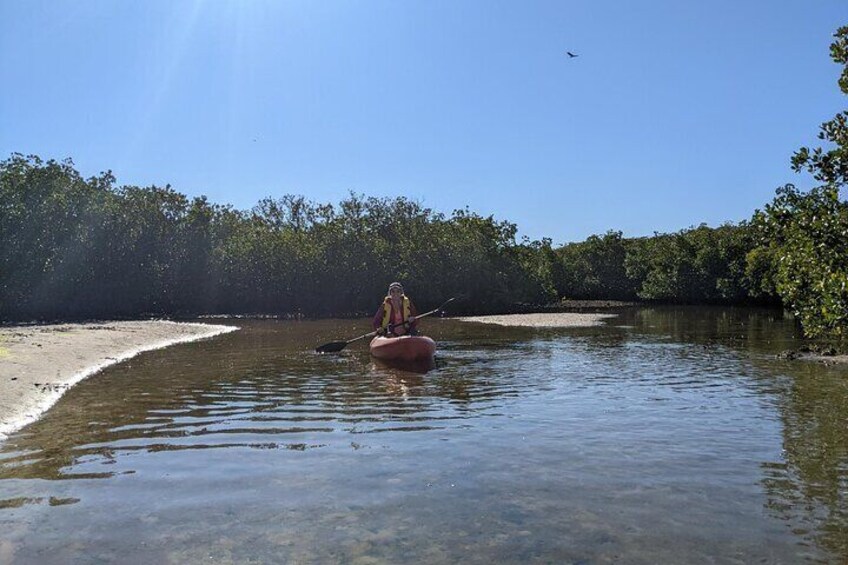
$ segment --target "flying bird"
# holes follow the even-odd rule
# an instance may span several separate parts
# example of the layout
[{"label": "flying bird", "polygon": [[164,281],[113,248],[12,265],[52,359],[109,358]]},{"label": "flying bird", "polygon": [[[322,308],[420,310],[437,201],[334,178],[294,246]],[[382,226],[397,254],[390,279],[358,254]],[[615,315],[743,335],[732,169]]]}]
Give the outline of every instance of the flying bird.
[{"label": "flying bird", "polygon": [[569,51],[566,52],[569,57],[569,58],[573,58],[578,57],[578,55],[573,53]]}]

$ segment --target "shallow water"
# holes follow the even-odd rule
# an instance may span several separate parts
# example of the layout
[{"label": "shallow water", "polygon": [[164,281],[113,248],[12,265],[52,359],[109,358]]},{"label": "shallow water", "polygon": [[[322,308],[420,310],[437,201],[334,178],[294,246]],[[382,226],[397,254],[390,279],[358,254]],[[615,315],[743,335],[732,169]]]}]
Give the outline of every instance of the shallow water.
[{"label": "shallow water", "polygon": [[777,311],[744,309],[665,308],[627,310],[601,328],[552,330],[514,329],[444,320],[421,322],[440,347],[434,367],[394,367],[374,362],[361,342],[336,355],[314,355],[315,345],[367,332],[367,320],[306,322],[238,321],[243,331],[140,355],[75,386],[43,418],[0,443],[0,563],[458,562],[653,563],[848,561],[848,368],[777,360],[775,354],[794,345],[794,326]]}]

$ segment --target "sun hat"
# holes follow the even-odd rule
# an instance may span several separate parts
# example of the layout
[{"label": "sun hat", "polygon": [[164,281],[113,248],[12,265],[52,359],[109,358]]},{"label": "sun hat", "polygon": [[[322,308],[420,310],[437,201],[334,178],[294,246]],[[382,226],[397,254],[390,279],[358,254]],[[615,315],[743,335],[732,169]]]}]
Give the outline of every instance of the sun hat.
[{"label": "sun hat", "polygon": [[399,282],[393,282],[389,285],[388,289],[389,293],[395,288],[399,289],[403,292],[403,287],[401,283]]}]

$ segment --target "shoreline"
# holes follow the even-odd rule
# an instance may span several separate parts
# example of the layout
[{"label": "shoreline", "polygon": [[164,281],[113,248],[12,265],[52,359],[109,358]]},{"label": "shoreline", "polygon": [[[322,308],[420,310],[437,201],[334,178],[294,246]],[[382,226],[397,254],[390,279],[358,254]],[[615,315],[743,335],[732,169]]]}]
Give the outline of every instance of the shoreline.
[{"label": "shoreline", "polygon": [[841,354],[831,351],[826,353],[807,346],[803,346],[797,349],[788,350],[776,355],[777,359],[794,362],[799,361],[816,362],[828,366],[848,364],[848,354],[843,353]]},{"label": "shoreline", "polygon": [[0,441],[38,418],[59,400],[70,387],[110,366],[131,358],[143,352],[208,338],[238,330],[237,326],[231,326],[154,320],[150,321],[130,321],[6,326],[0,327]]},{"label": "shoreline", "polygon": [[619,316],[617,314],[597,313],[538,313],[534,314],[514,314],[466,317],[453,318],[463,322],[471,322],[513,327],[554,328],[576,328],[601,326],[605,320]]}]

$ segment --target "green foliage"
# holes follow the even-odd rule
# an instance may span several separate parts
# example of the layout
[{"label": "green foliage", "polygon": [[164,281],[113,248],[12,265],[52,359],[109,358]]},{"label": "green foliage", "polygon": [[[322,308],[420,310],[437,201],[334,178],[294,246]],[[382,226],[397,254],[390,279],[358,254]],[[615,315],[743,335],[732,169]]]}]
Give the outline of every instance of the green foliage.
[{"label": "green foliage", "polygon": [[638,286],[625,268],[626,257],[634,244],[633,240],[624,240],[622,232],[610,231],[603,235],[592,235],[583,242],[569,244],[559,249],[558,253],[561,261],[563,274],[556,289],[561,296],[572,299],[599,299],[632,300],[637,298]]},{"label": "green foliage", "polygon": [[[841,112],[831,120],[821,125],[818,138],[833,145],[830,149],[817,148],[811,149],[803,147],[794,154],[791,160],[793,169],[797,172],[805,170],[812,174],[816,180],[831,186],[844,186],[848,181],[848,112]],[[848,26],[843,26],[834,34],[835,40],[831,45],[831,57],[837,63],[844,66],[838,83],[841,90],[844,94],[848,94]]]},{"label": "green foliage", "polygon": [[632,249],[625,261],[626,270],[631,279],[639,282],[638,295],[641,299],[689,303],[735,303],[744,301],[749,298],[748,283],[745,270],[746,256],[751,246],[748,226],[744,225],[726,225],[713,229],[703,225],[673,234],[666,234],[640,240]]},{"label": "green foliage", "polygon": [[745,256],[745,277],[750,296],[756,299],[768,299],[777,297],[776,281],[778,260],[775,249],[761,246],[752,248]]},{"label": "green foliage", "polygon": [[837,188],[827,186],[816,188],[805,194],[789,184],[778,190],[776,199],[755,215],[753,222],[759,232],[762,243],[760,254],[771,258],[772,284],[787,305],[791,307],[800,320],[806,334],[812,337],[848,338],[848,204],[840,200]]},{"label": "green foliage", "polygon": [[0,319],[139,316],[145,314],[238,312],[293,313],[320,316],[369,312],[376,307],[389,281],[400,278],[421,307],[438,304],[448,296],[464,295],[461,306],[470,311],[509,310],[517,303],[541,304],[555,299],[554,281],[559,265],[548,241],[515,243],[516,225],[459,209],[449,219],[406,198],[381,199],[352,194],[338,205],[317,204],[295,195],[264,199],[248,212],[210,204],[205,198],[190,199],[168,187],[116,187],[111,172],[85,181],[69,161],[55,162],[16,154],[0,164],[0,237]]},{"label": "green foliage", "polygon": [[[830,148],[802,148],[792,156],[792,167],[797,172],[805,170],[824,185],[803,194],[790,184],[780,188],[773,202],[755,214],[753,222],[759,233],[759,247],[748,255],[748,271],[763,274],[763,289],[773,288],[798,317],[806,334],[812,337],[848,338],[848,218],[848,203],[840,199],[840,189],[848,185],[848,112],[842,112],[821,126],[818,138],[831,144]],[[831,49],[832,60],[844,66],[838,84],[843,93],[848,94],[848,25],[837,30]]]},{"label": "green foliage", "polygon": [[371,312],[390,280],[401,279],[421,307],[440,303],[447,296],[464,296],[459,308],[476,312],[508,311],[526,305],[550,304],[561,297],[692,301],[740,299],[738,256],[748,252],[741,228],[706,228],[648,239],[627,240],[615,231],[555,250],[550,240],[516,242],[517,225],[463,209],[447,217],[406,198],[368,198],[354,193],[337,205],[311,203],[300,195],[264,199],[248,212],[211,204],[204,198],[190,199],[169,187],[117,187],[110,172],[87,180],[80,177],[70,161],[58,162],[14,155],[0,164],[0,230],[4,243],[0,252],[0,316],[5,319],[138,316],[144,314],[232,313],[295,313],[322,316]]},{"label": "green foliage", "polygon": [[743,224],[710,228],[704,225],[672,234],[660,234],[647,238],[624,239],[621,232],[610,231],[601,236],[593,235],[583,242],[569,244],[556,251],[560,257],[562,274],[557,289],[562,297],[580,299],[644,300],[683,303],[724,303],[773,302],[775,297],[766,291],[755,294],[750,290],[760,284],[755,272],[748,273],[746,258],[753,246],[750,226]]}]

